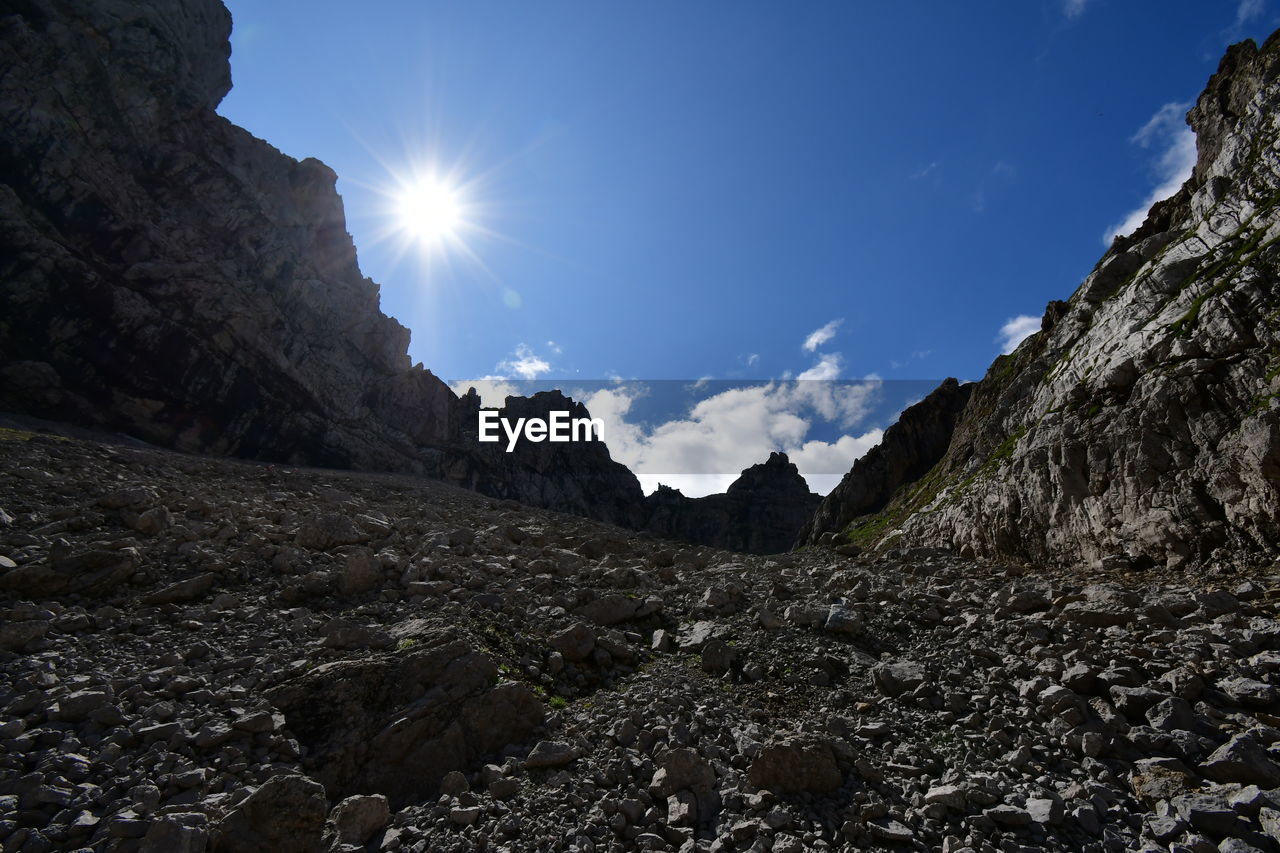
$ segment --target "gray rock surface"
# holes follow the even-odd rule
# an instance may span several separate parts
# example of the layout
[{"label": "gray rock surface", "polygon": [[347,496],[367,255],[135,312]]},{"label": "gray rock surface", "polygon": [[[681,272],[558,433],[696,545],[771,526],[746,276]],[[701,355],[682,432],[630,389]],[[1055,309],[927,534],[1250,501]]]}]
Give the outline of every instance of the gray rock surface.
[{"label": "gray rock surface", "polygon": [[[818,548],[769,558],[670,544],[579,518],[502,502],[423,478],[330,471],[268,471],[250,464],[5,431],[0,434],[0,549],[14,565],[0,568],[0,668],[0,842],[13,850],[90,850],[106,853],[272,849],[329,851],[538,850],[861,850],[897,846],[981,850],[1270,849],[1280,810],[1274,695],[1280,683],[1280,575],[1252,570],[1195,578],[1169,569],[1128,572],[987,566],[936,550],[849,557]],[[3,579],[105,544],[136,550],[134,573],[98,594],[15,592]],[[344,594],[336,580],[354,548],[373,554],[379,579],[372,588]],[[313,518],[345,517],[355,544],[297,542]],[[578,612],[598,600],[627,609],[625,621],[588,626]],[[173,523],[147,535],[131,524],[138,507],[163,508]],[[151,597],[209,573],[217,581],[198,597]],[[1082,618],[1080,605],[1125,617]]]},{"label": "gray rock surface", "polygon": [[663,486],[645,498],[646,529],[660,536],[748,553],[767,554],[788,551],[795,545],[802,529],[822,499],[812,492],[796,467],[784,453],[773,452],[766,461],[745,469],[724,493],[696,498],[686,498],[678,490]]},{"label": "gray rock surface", "polygon": [[[896,473],[921,459],[913,446],[882,445],[892,460],[873,466],[870,453],[818,510],[808,542],[828,532],[883,546],[942,546],[971,557],[1036,563],[1087,564],[1109,569],[1269,564],[1280,554],[1280,292],[1276,289],[1279,223],[1280,161],[1274,117],[1280,107],[1280,41],[1273,36],[1260,48],[1249,40],[1231,48],[1187,118],[1197,135],[1198,160],[1192,176],[1178,193],[1153,207],[1141,229],[1115,242],[1068,301],[1050,303],[1039,332],[996,361],[968,398],[938,463],[900,487]],[[921,402],[912,418],[943,425],[951,414],[954,394]]]},{"label": "gray rock surface", "polygon": [[227,814],[215,827],[210,840],[210,853],[312,853],[319,849],[327,811],[324,788],[313,780],[297,775],[278,775],[270,778]]},{"label": "gray rock surface", "polygon": [[383,657],[329,663],[271,689],[267,696],[309,751],[306,765],[332,796],[343,797],[359,793],[379,793],[397,806],[435,794],[443,775],[526,737],[543,721],[543,706],[524,685],[513,683],[497,684],[498,670],[491,660],[451,632],[422,633],[411,646]]}]

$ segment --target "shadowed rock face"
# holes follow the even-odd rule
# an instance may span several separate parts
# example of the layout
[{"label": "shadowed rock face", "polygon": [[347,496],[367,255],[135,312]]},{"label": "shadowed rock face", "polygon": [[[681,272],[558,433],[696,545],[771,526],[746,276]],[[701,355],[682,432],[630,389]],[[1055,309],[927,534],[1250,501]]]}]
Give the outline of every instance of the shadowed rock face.
[{"label": "shadowed rock face", "polygon": [[424,369],[409,367],[408,330],[379,311],[378,287],[360,273],[331,170],[315,159],[296,161],[213,113],[229,87],[229,14],[217,1],[31,3],[0,18],[0,62],[8,69],[0,83],[0,153],[5,183],[0,186],[0,310],[3,405],[30,413],[105,426],[178,449],[329,466],[433,472],[440,460],[423,448],[445,446],[455,429],[456,399],[446,386]]},{"label": "shadowed rock face", "polygon": [[[379,288],[361,274],[332,171],[314,158],[296,162],[213,112],[229,88],[230,15],[217,1],[56,3],[35,0],[0,18],[0,164],[0,408],[113,429],[171,448],[295,464],[410,472],[443,477],[497,496],[634,526],[641,521],[642,494],[636,479],[600,445],[567,452],[564,445],[524,445],[511,454],[475,441],[476,399],[460,399],[431,372],[408,362],[409,330],[379,311]],[[506,408],[527,415],[583,407],[557,395],[528,401],[513,398]]]},{"label": "shadowed rock face", "polygon": [[544,706],[525,686],[513,683],[498,684],[498,669],[489,658],[448,632],[422,635],[413,648],[376,657],[330,663],[270,691],[271,698],[309,750],[308,765],[332,798],[371,792],[385,794],[395,807],[435,796],[445,773],[466,768],[478,757],[500,751],[503,746],[526,738],[543,721]]},{"label": "shadowed rock face", "polygon": [[973,388],[972,384],[961,385],[951,377],[921,401],[906,409],[895,423],[886,430],[880,443],[855,462],[852,469],[822,502],[802,531],[800,539],[803,544],[815,544],[825,533],[842,531],[853,519],[882,510],[899,487],[916,481],[930,470],[947,451],[958,417],[968,400]]},{"label": "shadowed rock face", "polygon": [[647,529],[662,536],[749,553],[768,554],[789,550],[796,543],[797,535],[822,498],[810,492],[804,479],[785,454],[775,452],[763,463],[747,468],[725,493],[689,499],[675,489],[661,487],[646,498]]},{"label": "shadowed rock face", "polygon": [[[1280,142],[1280,40],[1274,35],[1259,49],[1251,40],[1232,47],[1187,118],[1197,135],[1198,160],[1191,178],[1176,195],[1156,205],[1139,231],[1116,242],[1066,303],[1051,303],[1040,332],[992,365],[961,413],[944,457],[918,486],[901,488],[875,519],[855,517],[874,509],[875,500],[850,500],[847,512],[833,493],[813,530],[835,530],[847,516],[857,529],[878,531],[882,542],[951,548],[967,555],[1042,563],[1188,567],[1266,564],[1280,554],[1280,252]],[[845,490],[870,495],[889,481],[873,479]]]},{"label": "shadowed rock face", "polygon": [[[31,0],[0,16],[0,255],[0,409],[106,428],[179,450],[294,464],[427,474],[492,495],[637,528],[645,526],[647,510],[638,481],[604,446],[521,442],[514,451],[476,441],[476,396],[459,397],[431,372],[408,360],[409,330],[379,310],[379,287],[360,272],[332,170],[314,158],[297,162],[213,112],[230,87],[230,16],[218,0],[111,2]],[[585,418],[586,409],[557,392],[507,400],[502,417],[545,417],[555,409]],[[733,530],[714,544],[761,546],[761,535]],[[754,524],[759,513],[738,508],[735,516]]]}]

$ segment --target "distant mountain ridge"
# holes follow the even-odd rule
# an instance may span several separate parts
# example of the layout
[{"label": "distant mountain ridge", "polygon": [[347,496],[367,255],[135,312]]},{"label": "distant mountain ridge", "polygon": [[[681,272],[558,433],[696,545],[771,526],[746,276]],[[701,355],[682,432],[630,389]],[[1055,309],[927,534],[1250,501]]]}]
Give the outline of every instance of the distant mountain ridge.
[{"label": "distant mountain ridge", "polygon": [[[1280,557],[1280,222],[1280,35],[1274,33],[1260,49],[1252,40],[1231,47],[1187,118],[1197,137],[1198,159],[1191,178],[1174,196],[1153,206],[1144,224],[1131,236],[1118,238],[1068,301],[1049,304],[1040,332],[995,362],[973,390],[946,438],[946,452],[925,473],[890,485],[893,497],[883,507],[859,502],[853,496],[882,491],[886,473],[915,460],[900,458],[877,468],[860,463],[820,507],[804,541],[849,540],[863,545],[942,546],[969,556],[1036,563],[1181,567],[1266,564]],[[955,400],[936,393],[913,418],[945,423]],[[891,452],[908,455],[916,449],[905,445]]]},{"label": "distant mountain ridge", "polygon": [[812,493],[797,468],[784,453],[774,452],[765,462],[746,468],[725,493],[695,498],[686,497],[676,490],[664,486],[647,496],[645,529],[667,537],[749,553],[768,554],[790,550],[821,500],[819,495]]}]

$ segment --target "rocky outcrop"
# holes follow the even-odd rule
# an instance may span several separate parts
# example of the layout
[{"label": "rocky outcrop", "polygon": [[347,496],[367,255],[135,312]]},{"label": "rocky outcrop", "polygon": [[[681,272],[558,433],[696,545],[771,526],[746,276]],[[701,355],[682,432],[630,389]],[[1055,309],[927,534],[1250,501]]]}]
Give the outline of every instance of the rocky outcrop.
[{"label": "rocky outcrop", "polygon": [[768,554],[789,550],[796,542],[797,536],[821,500],[820,496],[812,493],[797,468],[784,453],[773,452],[767,461],[747,468],[725,493],[689,499],[675,489],[663,485],[645,499],[646,529],[661,536],[747,553]]},{"label": "rocky outcrop", "polygon": [[[627,467],[613,460],[604,441],[536,442],[522,440],[508,453],[505,439],[496,443],[481,443],[476,440],[479,403],[477,396],[468,393],[461,399],[465,413],[461,438],[467,453],[455,455],[446,465],[444,477],[455,484],[501,498],[600,519],[631,528],[641,527],[644,517],[644,496],[637,478]],[[504,406],[498,410],[499,417],[514,425],[522,418],[548,419],[551,412],[567,412],[570,419],[590,418],[587,408],[557,391],[537,393],[529,397],[507,397]]]},{"label": "rocky outcrop", "polygon": [[441,381],[408,363],[408,330],[378,311],[378,287],[360,273],[331,170],[314,158],[297,162],[213,113],[229,87],[229,13],[215,0],[183,0],[170,4],[27,3],[0,19],[0,62],[8,69],[0,83],[0,158],[5,178],[0,190],[0,281],[0,368],[5,406],[39,415],[98,424],[178,449],[329,466],[430,472],[439,463],[419,447],[442,445],[453,431],[454,396]]},{"label": "rocky outcrop", "polygon": [[897,422],[886,430],[880,442],[855,462],[852,469],[822,502],[801,533],[800,542],[813,545],[826,534],[842,532],[854,518],[878,512],[887,504],[897,490],[920,479],[938,462],[947,451],[957,420],[973,389],[972,384],[961,385],[950,377],[924,399],[904,410]]},{"label": "rocky outcrop", "polygon": [[[1050,304],[1040,332],[994,363],[965,406],[943,459],[914,486],[901,487],[887,508],[846,525],[842,532],[872,542],[942,546],[979,558],[1120,567],[1256,564],[1274,561],[1280,550],[1280,251],[1275,242],[1280,233],[1280,38],[1274,35],[1259,49],[1251,40],[1232,47],[1187,118],[1197,135],[1198,160],[1192,176],[1176,195],[1154,206],[1142,228],[1117,240],[1067,302]],[[844,518],[835,495],[819,515]]]},{"label": "rocky outcrop", "polygon": [[[360,272],[332,170],[315,159],[295,161],[213,112],[229,88],[230,16],[218,0],[104,3],[31,0],[0,15],[0,257],[0,409],[108,428],[172,449],[295,464],[428,474],[500,496],[619,523],[638,525],[642,496],[637,480],[600,445],[569,454],[558,446],[525,444],[512,454],[475,442],[476,399],[458,397],[427,369],[409,364],[409,331],[379,310],[379,287]],[[561,398],[508,402],[508,410],[543,412],[551,404],[582,408]]]},{"label": "rocky outcrop", "polygon": [[544,706],[525,686],[514,683],[498,684],[499,670],[489,658],[452,633],[436,631],[402,638],[402,650],[378,657],[340,661],[324,665],[269,692],[270,701],[283,712],[287,723],[308,749],[307,766],[331,797],[378,793],[397,806],[435,796],[446,773],[466,768],[480,756],[498,753],[505,745],[525,739],[543,720]]}]

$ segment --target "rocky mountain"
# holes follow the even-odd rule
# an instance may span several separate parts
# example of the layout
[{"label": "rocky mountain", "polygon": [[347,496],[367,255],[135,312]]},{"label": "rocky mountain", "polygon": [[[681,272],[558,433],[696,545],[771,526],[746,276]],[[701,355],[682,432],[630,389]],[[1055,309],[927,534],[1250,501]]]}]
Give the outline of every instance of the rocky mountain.
[{"label": "rocky mountain", "polygon": [[961,385],[950,377],[923,400],[905,409],[895,423],[886,429],[880,442],[856,461],[852,469],[820,504],[807,521],[799,540],[812,545],[825,535],[829,541],[837,531],[843,531],[853,519],[878,512],[887,505],[897,490],[905,484],[913,483],[928,472],[946,453],[956,422],[973,389],[972,384]]},{"label": "rocky mountain", "polygon": [[[646,516],[644,497],[638,479],[627,467],[611,459],[605,441],[561,443],[521,441],[512,453],[501,443],[481,443],[476,440],[479,399],[472,393],[461,398],[466,415],[459,433],[470,451],[464,456],[456,456],[447,463],[443,475],[450,482],[494,496],[607,521],[633,528],[642,527]],[[570,418],[589,418],[586,407],[556,391],[537,393],[529,397],[508,396],[497,414],[513,424],[523,417],[547,419],[552,411],[568,412]]]},{"label": "rocky mountain", "polygon": [[[361,274],[332,170],[315,159],[294,160],[214,113],[230,86],[230,16],[218,0],[59,3],[30,0],[0,13],[0,297],[0,410],[110,429],[171,449],[292,464],[425,474],[500,497],[643,529],[649,519],[639,481],[611,457],[605,444],[520,443],[514,450],[477,441],[478,398],[458,395],[422,365],[409,364],[409,330],[379,311],[379,286]],[[726,501],[744,525],[781,512],[786,531],[727,528],[719,543],[786,549],[802,521],[793,507],[751,506],[747,494]],[[553,409],[587,417],[582,405],[557,393],[508,398],[501,417],[545,417]],[[706,520],[674,521],[667,506],[656,531],[700,530],[699,542],[714,539]],[[776,497],[768,489],[751,493],[766,501]]]},{"label": "rocky mountain", "polygon": [[747,468],[725,493],[689,499],[676,490],[662,485],[645,499],[646,529],[661,536],[753,554],[774,554],[790,550],[795,545],[800,531],[811,517],[821,498],[810,491],[806,482],[785,453],[773,452],[767,461]]},{"label": "rocky mountain", "polygon": [[1280,616],[1277,573],[1222,569],[1210,579],[1159,568],[1144,573],[982,565],[936,549],[854,559],[818,549],[766,558],[668,542],[588,520],[493,499],[417,476],[286,468],[0,430],[0,843],[6,851],[92,851],[96,853],[416,853],[432,851],[865,851],[1275,850],[1280,828]]},{"label": "rocky mountain", "polygon": [[420,449],[444,446],[456,430],[456,398],[438,378],[408,362],[408,330],[378,311],[378,287],[360,273],[331,170],[317,160],[294,161],[213,112],[230,87],[229,50],[230,16],[218,1],[182,0],[172,3],[22,3],[0,18],[0,128],[4,182],[0,189],[0,278],[0,339],[5,406],[48,417],[98,424],[177,449],[305,464],[430,472],[441,462]]},{"label": "rocky mountain", "polygon": [[[1260,49],[1251,40],[1231,47],[1186,119],[1196,133],[1198,157],[1192,176],[1175,196],[1155,205],[1134,235],[1118,238],[1068,301],[1050,304],[1039,332],[993,364],[955,420],[943,457],[927,471],[900,485],[898,472],[919,471],[917,447],[886,448],[881,465],[860,464],[819,509],[808,542],[831,532],[867,545],[942,546],[968,556],[1033,563],[1178,567],[1271,564],[1280,554],[1280,284],[1280,208],[1280,38],[1274,35]],[[912,417],[941,425],[950,420],[955,397],[942,393]],[[894,497],[880,510],[875,506],[889,489]]]}]

